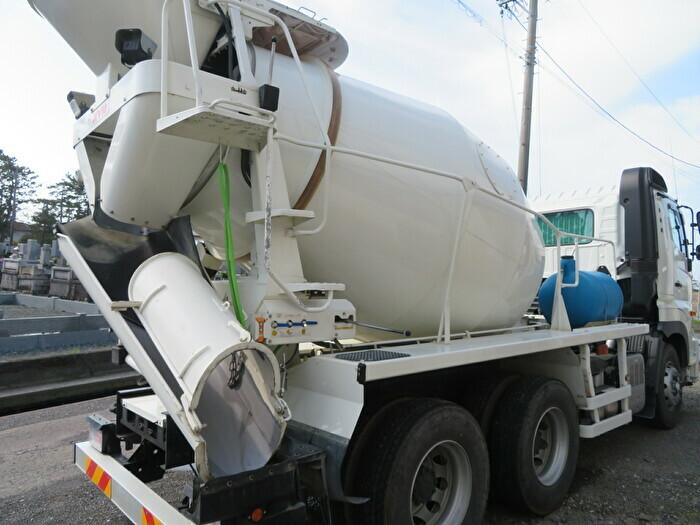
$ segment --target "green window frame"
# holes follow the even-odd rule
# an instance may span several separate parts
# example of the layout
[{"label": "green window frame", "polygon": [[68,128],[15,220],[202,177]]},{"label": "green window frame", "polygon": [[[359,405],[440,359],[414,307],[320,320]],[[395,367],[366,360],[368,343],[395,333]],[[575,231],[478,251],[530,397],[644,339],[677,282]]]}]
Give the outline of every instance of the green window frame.
[{"label": "green window frame", "polygon": [[[562,232],[593,237],[594,235],[594,212],[590,209],[579,209],[577,210],[568,210],[556,212],[551,212],[543,214],[552,224]],[[556,246],[556,238],[554,230],[541,219],[539,216],[537,220],[541,230],[545,246]],[[575,244],[575,238],[566,236],[562,236],[561,245],[571,245]],[[579,244],[587,244],[592,241],[588,239],[579,239]]]}]

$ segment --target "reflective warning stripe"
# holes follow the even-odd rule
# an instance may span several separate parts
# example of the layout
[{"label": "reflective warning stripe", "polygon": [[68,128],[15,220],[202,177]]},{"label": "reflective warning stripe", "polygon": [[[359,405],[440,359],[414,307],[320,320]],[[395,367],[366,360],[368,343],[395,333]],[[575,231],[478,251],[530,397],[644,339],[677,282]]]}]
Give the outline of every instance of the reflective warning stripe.
[{"label": "reflective warning stripe", "polygon": [[86,466],[85,473],[102,491],[105,495],[111,499],[112,495],[112,477],[107,473],[94,461],[89,457],[86,456]]},{"label": "reflective warning stripe", "polygon": [[141,525],[163,525],[163,523],[154,516],[149,510],[142,506],[141,517]]}]

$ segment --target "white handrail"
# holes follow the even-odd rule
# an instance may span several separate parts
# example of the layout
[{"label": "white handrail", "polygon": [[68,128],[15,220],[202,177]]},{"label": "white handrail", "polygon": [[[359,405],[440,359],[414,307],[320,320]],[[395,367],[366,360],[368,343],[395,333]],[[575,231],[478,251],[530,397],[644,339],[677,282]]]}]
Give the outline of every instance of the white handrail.
[{"label": "white handrail", "polygon": [[443,314],[443,320],[440,325],[444,330],[444,334],[438,332],[438,342],[442,336],[444,344],[450,344],[451,325],[450,312],[450,290],[457,258],[460,241],[462,235],[467,204],[469,194],[465,191],[460,212],[459,221],[452,252],[450,264],[448,272],[447,283],[445,291]]},{"label": "white handrail", "polygon": [[167,117],[168,82],[169,70],[169,16],[170,0],[164,0],[161,17],[161,98],[160,102],[161,118]]},{"label": "white handrail", "polygon": [[[577,246],[579,240],[588,240],[608,244],[613,248],[613,259],[616,259],[615,246],[612,240],[570,233],[561,231],[548,220],[545,215],[513,201],[495,192],[488,190],[473,183],[469,184],[466,178],[452,173],[356,150],[306,141],[279,134],[273,137],[277,140],[288,142],[299,146],[324,150],[328,159],[331,153],[340,153],[376,161],[435,175],[459,182],[466,193],[473,191],[479,191],[540,219],[554,231],[557,242],[557,259],[560,260],[562,236],[574,238]],[[449,306],[450,296],[449,291],[452,284],[453,272],[449,271],[448,276],[442,316],[438,330],[438,340],[442,339],[448,345],[450,337]],[[561,295],[561,288],[579,286],[579,268],[576,264],[575,283],[563,283],[563,274],[560,267],[558,268],[555,295]],[[463,215],[466,202],[466,196],[460,215],[460,223],[453,248],[450,270],[454,267],[459,242],[463,226]]]},{"label": "white handrail", "polygon": [[196,46],[196,40],[194,37],[194,28],[190,4],[190,0],[183,0],[184,13],[185,17],[186,28],[188,36],[188,45],[195,86],[195,106],[197,107],[201,105],[202,95],[202,91],[199,76],[199,61]]}]

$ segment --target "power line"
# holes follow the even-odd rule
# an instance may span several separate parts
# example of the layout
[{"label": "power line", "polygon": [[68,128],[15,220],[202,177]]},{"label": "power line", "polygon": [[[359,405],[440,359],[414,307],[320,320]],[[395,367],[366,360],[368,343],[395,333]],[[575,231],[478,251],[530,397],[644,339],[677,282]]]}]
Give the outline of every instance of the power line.
[{"label": "power line", "polygon": [[659,105],[669,116],[685,133],[689,137],[699,145],[700,143],[688,130],[670,111],[637,72],[634,68],[615,45],[600,25],[580,0],[576,0],[580,6],[599,30],[622,60],[643,86],[656,101]]},{"label": "power line", "polygon": [[[599,103],[579,84],[558,64],[547,50],[539,43],[536,43],[537,47],[542,51],[562,74],[577,88],[581,91],[581,93],[600,109],[605,115],[638,139],[646,144],[653,149],[666,156],[678,162],[700,170],[700,165],[689,162],[675,156],[667,152],[649,141],[620,121],[615,117]],[[524,30],[525,28],[524,24],[516,17],[514,17]]]},{"label": "power line", "polygon": [[[592,111],[611,125],[616,123],[609,119],[606,114],[601,111],[586,98],[582,95],[580,91],[576,89],[553,71],[540,62],[538,64],[539,68],[550,76],[550,77],[558,82]],[[689,181],[694,183],[700,186],[700,181],[694,178],[692,173],[681,167],[675,165],[674,161],[654,151],[653,154],[670,166],[682,176]],[[624,136],[637,145],[636,137],[626,133]],[[616,127],[622,134],[625,130],[619,127]]]},{"label": "power line", "polygon": [[[577,83],[565,71],[538,42],[537,45],[553,63],[577,89],[562,81],[558,76],[538,62],[540,69],[546,72],[568,89],[585,104],[595,112],[617,124],[631,135],[649,146],[664,157],[666,161],[676,161],[694,168],[700,168],[698,165],[683,160],[661,149],[639,135],[617,119],[600,104]],[[498,34],[485,20],[482,16],[468,5],[465,0],[452,0],[455,4],[464,9],[471,18],[484,27],[504,45],[510,49],[512,54],[522,59],[522,50],[516,50],[512,43]],[[694,178],[692,174],[687,172],[679,166],[674,166],[677,172],[693,183],[700,185],[700,181]],[[524,30],[524,25],[511,9],[509,13]]]},{"label": "power line", "polygon": [[[545,72],[554,80],[558,82],[585,105],[589,107],[592,111],[609,123],[614,125],[616,123],[609,119],[605,113],[583,96],[583,94],[549,68],[542,63],[538,62],[539,69]],[[654,151],[654,155],[666,162],[676,171],[691,182],[700,185],[700,181],[693,178],[693,174],[680,166],[676,166],[673,160],[659,154],[658,152]],[[625,136],[632,140],[636,140],[634,136],[627,134]],[[618,128],[621,131],[625,131],[621,128]]]},{"label": "power line", "polygon": [[524,52],[524,48],[518,48],[518,46],[509,41],[503,36],[499,35],[498,31],[488,22],[479,13],[469,6],[465,0],[453,0],[453,2],[465,11],[467,15],[471,18],[478,24],[486,29],[517,57],[520,58]]}]

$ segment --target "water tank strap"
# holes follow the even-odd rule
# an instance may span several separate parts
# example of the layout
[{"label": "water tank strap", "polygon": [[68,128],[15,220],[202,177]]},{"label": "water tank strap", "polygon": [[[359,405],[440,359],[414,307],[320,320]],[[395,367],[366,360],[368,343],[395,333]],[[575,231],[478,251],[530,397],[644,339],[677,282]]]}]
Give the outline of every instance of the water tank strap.
[{"label": "water tank strap", "polygon": [[[342,110],[342,94],[337,74],[328,68],[332,86],[332,108],[328,131],[328,136],[332,145],[335,146],[339,130]],[[305,188],[294,206],[296,210],[304,209],[308,206],[323,178],[325,169],[326,151],[323,151],[320,156],[315,168]]]}]

